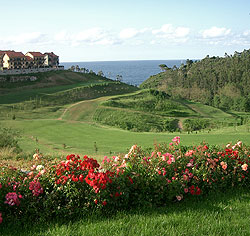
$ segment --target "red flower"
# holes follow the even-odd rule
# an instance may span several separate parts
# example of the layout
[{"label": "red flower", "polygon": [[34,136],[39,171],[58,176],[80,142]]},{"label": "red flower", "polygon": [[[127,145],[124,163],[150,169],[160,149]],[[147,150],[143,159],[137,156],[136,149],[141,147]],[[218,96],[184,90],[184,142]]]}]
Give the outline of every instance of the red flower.
[{"label": "red flower", "polygon": [[133,184],[133,179],[129,176],[128,176],[130,183]]},{"label": "red flower", "polygon": [[104,206],[108,205],[107,204],[107,201],[103,201],[102,204]]}]

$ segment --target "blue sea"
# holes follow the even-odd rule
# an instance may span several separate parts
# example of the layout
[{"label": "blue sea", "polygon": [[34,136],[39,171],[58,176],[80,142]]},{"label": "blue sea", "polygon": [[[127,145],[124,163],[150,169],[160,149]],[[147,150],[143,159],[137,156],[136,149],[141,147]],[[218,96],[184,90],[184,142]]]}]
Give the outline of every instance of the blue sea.
[{"label": "blue sea", "polygon": [[175,64],[178,68],[181,64],[186,62],[186,60],[139,60],[137,61],[107,61],[85,62],[71,62],[59,63],[67,69],[74,65],[74,66],[79,65],[80,68],[84,68],[92,70],[96,73],[100,71],[104,72],[105,77],[116,80],[117,75],[122,75],[122,82],[138,86],[152,75],[154,75],[160,72],[159,64],[165,64],[169,67],[173,67]]}]

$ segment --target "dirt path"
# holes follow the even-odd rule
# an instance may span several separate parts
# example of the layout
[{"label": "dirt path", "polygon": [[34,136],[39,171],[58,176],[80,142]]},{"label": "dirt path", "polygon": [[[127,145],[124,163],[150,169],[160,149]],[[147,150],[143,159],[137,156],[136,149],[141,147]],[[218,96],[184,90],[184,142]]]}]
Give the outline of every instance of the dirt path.
[{"label": "dirt path", "polygon": [[66,108],[59,118],[56,119],[58,120],[62,120],[62,119],[66,112],[68,112],[68,110],[69,110],[73,107],[79,104],[86,102],[86,100],[85,100],[83,101],[82,101],[72,104]]}]

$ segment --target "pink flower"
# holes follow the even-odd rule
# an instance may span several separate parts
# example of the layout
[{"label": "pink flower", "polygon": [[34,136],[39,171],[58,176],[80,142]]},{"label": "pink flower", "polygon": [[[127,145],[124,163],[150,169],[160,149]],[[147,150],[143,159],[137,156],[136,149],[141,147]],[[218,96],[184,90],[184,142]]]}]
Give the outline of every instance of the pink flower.
[{"label": "pink flower", "polygon": [[14,192],[8,192],[10,193],[6,194],[5,199],[6,197],[6,201],[5,202],[3,202],[11,206],[15,206],[13,205],[19,206],[20,204],[20,200],[18,199],[18,195]]},{"label": "pink flower", "polygon": [[227,163],[225,162],[221,162],[220,164],[225,171],[227,168]]},{"label": "pink flower", "polygon": [[246,164],[244,164],[240,167],[242,167],[242,170],[247,171],[248,165]]},{"label": "pink flower", "polygon": [[1,224],[3,220],[2,215],[2,213],[0,213],[0,224]]},{"label": "pink flower", "polygon": [[194,150],[190,150],[186,152],[185,155],[186,157],[190,157],[194,154]]},{"label": "pink flower", "polygon": [[169,165],[173,162],[171,160],[170,158],[167,162]]},{"label": "pink flower", "polygon": [[180,201],[184,198],[183,197],[182,195],[179,195],[175,197],[178,199],[176,200]]},{"label": "pink flower", "polygon": [[183,175],[183,179],[184,181],[188,181],[189,177],[187,175]]},{"label": "pink flower", "polygon": [[174,137],[172,140],[177,146],[180,142],[180,137],[178,136]]},{"label": "pink flower", "polygon": [[0,182],[0,190],[2,188],[2,184]]},{"label": "pink flower", "polygon": [[188,193],[189,189],[188,191],[188,188],[184,188],[184,192],[187,193]]},{"label": "pink flower", "polygon": [[171,143],[169,143],[170,146],[174,146],[173,145],[172,141]]},{"label": "pink flower", "polygon": [[35,181],[35,180],[31,182],[30,181],[29,188],[32,192],[33,194],[33,196],[38,196],[43,193],[43,187],[42,189],[41,185],[39,181]]},{"label": "pink flower", "polygon": [[158,157],[162,156],[161,155],[161,152],[157,152]]},{"label": "pink flower", "polygon": [[222,165],[222,167],[225,171],[227,169],[227,165]]}]

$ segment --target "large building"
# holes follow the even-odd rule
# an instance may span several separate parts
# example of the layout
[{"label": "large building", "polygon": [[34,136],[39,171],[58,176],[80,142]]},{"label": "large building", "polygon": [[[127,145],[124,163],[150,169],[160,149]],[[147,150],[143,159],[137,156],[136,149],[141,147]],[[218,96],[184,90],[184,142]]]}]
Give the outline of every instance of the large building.
[{"label": "large building", "polygon": [[26,59],[25,55],[21,52],[9,51],[10,52],[6,52],[3,57],[3,68],[8,69],[22,69],[26,68],[27,64],[26,63]]},{"label": "large building", "polygon": [[21,69],[44,68],[57,68],[59,65],[59,57],[52,52],[50,53],[45,53],[43,54],[39,52],[27,52],[25,55],[21,52],[17,52],[9,50],[7,51],[0,51],[0,70]]},{"label": "large building", "polygon": [[59,66],[59,57],[52,52],[48,53],[44,53],[45,57],[44,55],[45,60],[44,62],[45,66],[50,67],[55,67]]},{"label": "large building", "polygon": [[45,55],[39,52],[28,52],[24,55],[27,57],[29,57],[30,63],[30,68],[41,68],[45,66],[44,63],[45,59]]}]

